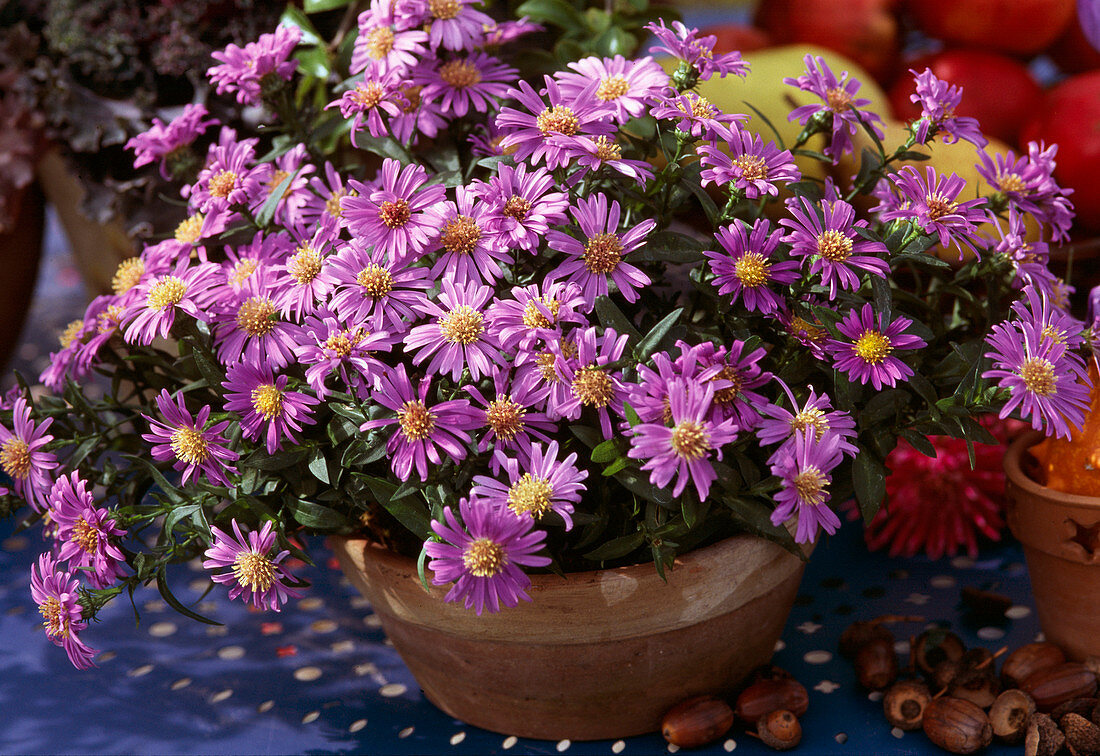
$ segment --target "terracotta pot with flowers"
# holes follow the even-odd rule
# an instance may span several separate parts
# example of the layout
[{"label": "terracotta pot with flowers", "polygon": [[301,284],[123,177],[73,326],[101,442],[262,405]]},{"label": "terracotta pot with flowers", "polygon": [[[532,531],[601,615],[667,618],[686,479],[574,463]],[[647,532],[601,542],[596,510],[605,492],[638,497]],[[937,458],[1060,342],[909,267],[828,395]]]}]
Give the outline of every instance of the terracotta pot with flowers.
[{"label": "terracotta pot with flowers", "polygon": [[[1016,411],[1059,434],[1084,410],[1083,362],[1047,336],[1065,289],[1044,267],[1045,246],[1021,242],[1017,224],[1031,215],[1054,241],[1065,236],[1071,205],[1050,177],[1055,149],[1039,147],[997,169],[1019,175],[1018,190],[982,197],[956,177],[893,166],[939,138],[985,143],[974,123],[951,116],[960,94],[925,71],[914,92],[925,111],[903,144],[886,146],[856,82],[813,56],[788,84],[816,97],[789,115],[805,126],[796,144],[775,144],[694,93],[699,80],[744,74],[750,63],[679,24],[653,23],[633,4],[564,17],[533,1],[518,22],[491,17],[466,0],[395,5],[378,0],[326,41],[311,16],[292,10],[279,30],[217,54],[207,75],[220,92],[263,115],[264,129],[255,137],[222,128],[197,172],[181,184],[189,232],[150,245],[118,270],[118,293],[96,299],[41,379],[51,393],[33,396],[25,384],[4,400],[0,462],[13,479],[10,505],[27,504],[52,543],[31,576],[47,634],[81,668],[94,665],[92,616],[131,585],[155,582],[171,607],[198,616],[175,597],[165,567],[197,556],[232,596],[274,611],[305,588],[286,566],[302,532],[329,533],[346,566],[363,568],[357,579],[434,701],[474,723],[542,737],[608,737],[655,729],[662,709],[686,694],[727,690],[772,653],[809,546],[841,524],[831,505],[854,497],[868,519],[885,497],[886,457],[900,438],[931,455],[930,434],[986,441],[978,415]],[[858,129],[874,138],[850,193],[799,175],[793,152],[832,163],[849,150]],[[218,126],[195,118],[161,125],[132,142],[138,163],[169,161],[179,142]],[[538,23],[561,26],[554,52],[569,63],[544,76],[534,69],[552,58],[524,39]],[[594,726],[608,697],[644,700],[609,729]],[[649,57],[625,57],[651,32],[653,50],[681,61],[671,77]],[[926,252],[937,242],[978,253],[953,267]],[[861,191],[878,197],[872,214],[858,218],[852,202]],[[977,222],[1001,218],[1002,239],[979,236]],[[823,154],[802,148],[818,132],[829,137]],[[434,685],[440,667],[454,685]]]}]

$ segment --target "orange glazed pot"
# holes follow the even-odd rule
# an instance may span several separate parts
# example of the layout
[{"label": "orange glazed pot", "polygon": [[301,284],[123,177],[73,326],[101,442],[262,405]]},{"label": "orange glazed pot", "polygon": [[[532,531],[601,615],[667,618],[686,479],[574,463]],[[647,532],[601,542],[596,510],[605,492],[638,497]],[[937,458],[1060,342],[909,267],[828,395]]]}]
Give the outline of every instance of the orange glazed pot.
[{"label": "orange glazed pot", "polygon": [[501,733],[531,738],[585,740],[620,738],[659,730],[662,715],[675,704],[695,694],[731,692],[756,667],[770,660],[796,595],[805,563],[773,542],[750,536],[736,536],[679,557],[663,582],[652,563],[571,574],[565,579],[551,574],[531,575],[530,602],[481,617],[457,604],[444,602],[444,586],[425,592],[417,574],[416,562],[363,539],[329,539],[346,575],[373,606],[387,634],[417,680],[426,697],[446,713],[475,726]]},{"label": "orange glazed pot", "polygon": [[1023,544],[1040,623],[1046,639],[1060,646],[1070,659],[1081,660],[1090,655],[1100,655],[1100,498],[1064,493],[1041,485],[1032,477],[1037,467],[1027,450],[1044,438],[1036,431],[1017,436],[1003,457],[1006,480],[1006,520],[1015,537]]}]

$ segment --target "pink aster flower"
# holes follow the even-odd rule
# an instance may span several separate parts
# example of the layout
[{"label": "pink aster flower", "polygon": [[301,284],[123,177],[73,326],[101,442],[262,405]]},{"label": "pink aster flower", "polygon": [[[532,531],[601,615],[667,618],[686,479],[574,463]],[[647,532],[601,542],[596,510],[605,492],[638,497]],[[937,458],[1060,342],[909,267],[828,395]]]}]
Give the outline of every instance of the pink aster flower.
[{"label": "pink aster flower", "polygon": [[1000,413],[1001,418],[1008,417],[1018,410],[1021,417],[1030,422],[1033,428],[1057,437],[1071,438],[1072,426],[1082,428],[1089,405],[1089,385],[1084,361],[1067,349],[1067,345],[1047,335],[1033,322],[1004,322],[994,326],[986,342],[993,349],[984,355],[993,360],[993,368],[983,372],[981,377],[997,379],[999,386],[1010,393]]},{"label": "pink aster flower", "polygon": [[466,457],[470,436],[468,431],[481,424],[468,400],[450,400],[429,404],[430,377],[423,377],[415,390],[401,363],[395,369],[385,372],[379,379],[379,388],[373,394],[374,401],[396,413],[396,417],[368,421],[360,426],[361,431],[393,424],[399,426],[389,439],[386,447],[394,474],[402,481],[408,480],[414,466],[422,480],[428,480],[428,462],[439,465],[445,462],[440,450],[452,461],[460,461]]},{"label": "pink aster flower", "polygon": [[301,209],[301,222],[307,227],[325,220],[335,221],[338,227],[343,228],[346,224],[341,206],[342,199],[351,192],[345,185],[344,178],[331,163],[326,161],[324,168],[324,180],[318,174],[309,178],[309,188],[313,191],[306,198]]},{"label": "pink aster flower", "polygon": [[828,118],[831,125],[831,138],[823,153],[833,158],[834,164],[844,154],[853,151],[850,135],[855,134],[866,124],[881,140],[885,136],[879,125],[883,120],[876,113],[862,109],[871,103],[869,99],[856,97],[861,84],[856,78],[849,79],[847,70],[838,79],[821,56],[806,55],[804,59],[805,73],[796,78],[786,77],[784,83],[812,93],[821,98],[822,104],[807,104],[794,109],[787,118],[805,125],[815,116]]},{"label": "pink aster flower", "polygon": [[769,445],[778,443],[793,448],[796,436],[806,428],[812,428],[815,433],[815,441],[820,442],[830,435],[837,436],[836,448],[841,452],[853,457],[859,452],[853,441],[857,437],[855,420],[848,413],[832,409],[831,399],[827,394],[817,395],[812,386],[805,402],[800,405],[787,385],[777,380],[789,399],[791,406],[789,410],[776,403],[770,404],[761,410],[764,416],[755,432],[761,444]]},{"label": "pink aster flower", "polygon": [[673,497],[679,497],[689,482],[694,485],[700,501],[704,501],[712,483],[717,479],[717,473],[710,461],[712,451],[721,460],[721,447],[735,440],[738,434],[738,427],[732,419],[726,419],[716,423],[711,421],[714,386],[686,382],[679,378],[673,378],[669,383],[669,413],[671,426],[664,423],[642,423],[633,427],[628,457],[645,461],[640,469],[650,471],[650,484],[664,489],[676,478],[672,491]]},{"label": "pink aster flower", "polygon": [[554,75],[565,98],[578,98],[594,81],[599,83],[593,95],[611,108],[615,120],[620,124],[647,113],[651,97],[662,92],[669,84],[669,76],[659,64],[650,57],[629,60],[620,55],[610,58],[592,56],[568,63],[569,71],[559,71]]},{"label": "pink aster flower", "polygon": [[986,200],[982,198],[961,202],[955,201],[966,185],[965,180],[954,174],[937,177],[935,168],[927,166],[923,177],[914,166],[905,165],[894,178],[894,184],[900,193],[902,201],[900,207],[880,213],[880,220],[913,219],[925,233],[938,235],[939,242],[945,247],[956,246],[960,252],[959,260],[963,260],[963,245],[977,252],[975,244],[984,245],[976,225],[989,220],[991,216],[985,208]]},{"label": "pink aster flower", "polygon": [[518,346],[528,347],[537,339],[552,338],[564,324],[588,325],[588,321],[582,311],[586,309],[585,297],[577,284],[545,280],[542,285],[534,284],[524,287],[513,287],[511,291],[512,299],[496,299],[487,312],[491,332],[497,337],[503,350],[512,351]]},{"label": "pink aster flower", "polygon": [[370,331],[364,321],[343,322],[323,309],[317,315],[306,318],[297,336],[298,344],[295,350],[298,363],[307,367],[305,377],[319,399],[325,399],[330,391],[326,387],[326,380],[334,375],[342,381],[342,388],[364,396],[363,387],[375,385],[385,366],[373,353],[383,351],[390,351],[395,341],[387,331]]},{"label": "pink aster flower", "polygon": [[264,162],[257,165],[257,178],[262,188],[260,194],[253,200],[252,211],[258,214],[285,179],[291,178],[290,183],[282,192],[277,202],[274,217],[275,222],[286,227],[294,228],[303,224],[303,209],[310,199],[311,193],[308,188],[310,175],[315,171],[315,166],[308,162],[308,150],[304,144],[299,143],[284,153],[275,158],[274,163]]},{"label": "pink aster flower", "polygon": [[510,259],[509,249],[495,243],[493,235],[488,232],[486,228],[492,216],[492,208],[486,203],[479,200],[472,187],[458,186],[456,190],[456,201],[445,201],[438,212],[439,224],[438,244],[441,248],[439,256],[431,270],[430,277],[436,281],[445,277],[457,282],[484,283],[491,284],[504,273],[500,263],[506,263]]},{"label": "pink aster flower", "polygon": [[154,419],[144,414],[141,415],[150,425],[150,433],[141,435],[143,439],[154,445],[151,452],[156,461],[175,460],[173,468],[183,472],[181,483],[186,484],[191,477],[201,473],[211,482],[217,485],[230,486],[227,473],[237,473],[236,468],[231,463],[240,456],[226,446],[227,440],[222,433],[232,424],[227,420],[206,427],[211,410],[210,405],[204,405],[195,417],[187,409],[182,392],[174,401],[167,390],[163,389],[155,401],[163,421]]},{"label": "pink aster flower", "polygon": [[569,201],[567,193],[558,191],[554,177],[544,168],[529,169],[523,162],[515,166],[502,163],[495,174],[485,183],[478,186],[477,191],[487,209],[486,227],[500,247],[524,249],[535,254],[550,226],[565,222]]},{"label": "pink aster flower", "polygon": [[258,366],[245,362],[229,365],[223,385],[225,389],[225,409],[241,416],[241,427],[245,437],[257,441],[263,433],[267,454],[275,454],[285,441],[298,444],[297,433],[301,432],[302,426],[315,423],[312,407],[319,403],[319,399],[306,393],[287,390],[288,376],[284,374],[276,377],[267,365]]},{"label": "pink aster flower", "polygon": [[778,262],[772,260],[782,236],[782,229],[773,230],[768,219],[760,218],[750,228],[740,220],[719,229],[715,236],[722,249],[718,251],[703,251],[715,276],[712,282],[717,288],[720,295],[732,295],[733,302],[739,301],[747,310],[768,314],[776,313],[784,304],[784,299],[769,284],[787,285],[800,279],[800,262],[790,260]]},{"label": "pink aster flower", "polygon": [[401,115],[405,101],[401,93],[402,72],[396,69],[391,69],[384,72],[367,74],[365,78],[357,83],[355,87],[344,92],[339,99],[327,104],[325,109],[338,107],[343,118],[352,120],[351,129],[351,139],[353,146],[358,147],[357,138],[358,133],[365,128],[371,136],[377,138],[389,135],[390,131],[384,115],[394,118]]},{"label": "pink aster flower", "polygon": [[43,627],[47,636],[55,645],[64,648],[71,663],[78,669],[88,669],[96,666],[92,661],[97,651],[89,647],[80,639],[79,634],[88,627],[83,617],[83,609],[78,602],[79,581],[73,579],[70,572],[61,571],[50,554],[42,553],[31,571],[31,594],[43,618]]},{"label": "pink aster flower", "polygon": [[337,281],[331,269],[333,248],[339,237],[339,223],[330,216],[323,216],[323,220],[312,225],[314,231],[311,238],[299,240],[299,244],[275,265],[274,295],[279,312],[285,317],[298,319],[316,312],[322,303],[326,302]]},{"label": "pink aster flower", "polygon": [[1010,209],[1014,207],[1031,215],[1041,223],[1050,225],[1053,241],[1065,241],[1073,220],[1073,206],[1067,196],[1073,190],[1061,189],[1053,177],[1057,144],[1045,149],[1042,143],[1030,142],[1028,146],[1028,155],[1019,157],[1012,151],[990,155],[984,150],[978,151],[979,162],[976,166],[978,174],[989,183],[991,187],[1009,201]]},{"label": "pink aster flower", "polygon": [[920,74],[910,68],[909,72],[915,77],[915,93],[909,96],[911,101],[921,106],[922,112],[915,137],[917,143],[924,144],[929,141],[940,131],[946,134],[944,142],[950,144],[962,139],[969,141],[981,149],[989,142],[982,133],[977,118],[956,116],[955,111],[961,101],[962,88],[937,78],[931,69],[927,68]]},{"label": "pink aster flower", "polygon": [[754,429],[760,420],[758,408],[765,408],[768,403],[767,398],[755,390],[772,380],[773,374],[759,366],[766,354],[765,348],[746,349],[746,342],[735,339],[728,345],[717,346],[708,340],[690,347],[682,342],[677,342],[682,352],[674,364],[685,378],[697,377],[701,381],[715,381],[712,420],[715,424],[723,418],[733,418],[741,430]]},{"label": "pink aster flower", "polygon": [[469,54],[446,59],[433,59],[412,72],[412,83],[421,86],[420,97],[438,104],[442,111],[455,116],[461,117],[472,111],[486,113],[505,97],[518,74],[515,69],[502,63],[499,59],[482,52],[474,52]]},{"label": "pink aster flower", "polygon": [[842,460],[836,436],[828,436],[816,442],[814,428],[808,427],[796,435],[793,448],[785,448],[773,458],[771,472],[780,479],[781,489],[774,497],[776,505],[771,517],[772,524],[779,526],[792,516],[797,516],[795,539],[798,543],[812,542],[816,537],[819,528],[832,535],[840,525],[839,517],[826,505],[832,496],[828,489],[832,479],[829,474]]},{"label": "pink aster flower", "polygon": [[418,29],[398,28],[392,12],[392,4],[387,0],[372,3],[372,8],[358,16],[358,34],[355,40],[349,66],[350,73],[356,74],[368,69],[374,73],[384,73],[390,70],[406,72],[413,68],[427,53],[428,33]]},{"label": "pink aster flower", "polygon": [[516,459],[505,459],[504,466],[508,479],[507,483],[485,476],[474,476],[471,496],[478,500],[512,512],[522,520],[531,517],[540,522],[552,511],[563,520],[567,531],[573,527],[572,515],[585,489],[582,481],[588,477],[588,471],[578,469],[576,465],[577,455],[574,451],[558,461],[559,448],[556,441],[550,441],[544,451],[541,444],[532,444],[529,458],[521,465]]},{"label": "pink aster flower", "polygon": [[715,144],[700,145],[697,150],[700,156],[700,164],[704,166],[701,176],[703,184],[715,183],[720,185],[731,184],[748,199],[755,199],[765,194],[778,196],[778,184],[798,181],[801,175],[789,150],[779,150],[773,142],[764,143],[761,137],[735,126],[731,130],[724,150]]},{"label": "pink aster flower", "polygon": [[71,570],[81,569],[94,588],[101,589],[112,585],[125,574],[122,568],[126,558],[116,545],[118,538],[126,535],[126,531],[118,526],[106,508],[97,508],[92,493],[88,490],[87,483],[74,471],[68,476],[62,475],[55,482],[49,494],[49,517],[57,525],[56,538],[60,545],[58,560],[67,562]]},{"label": "pink aster flower", "polygon": [[429,558],[428,568],[433,574],[433,585],[454,584],[444,599],[448,601],[463,601],[466,608],[474,608],[478,616],[486,608],[491,612],[498,612],[502,606],[513,607],[521,600],[531,600],[525,591],[531,582],[522,567],[546,567],[551,561],[549,557],[538,555],[544,546],[545,532],[534,528],[534,520],[530,517],[517,517],[508,510],[471,497],[459,500],[460,524],[449,506],[444,509],[443,522],[432,520],[432,529],[441,541],[426,541],[423,547]]},{"label": "pink aster flower", "polygon": [[229,44],[224,51],[214,51],[211,56],[222,63],[208,69],[207,76],[217,88],[217,94],[236,92],[237,101],[243,105],[259,105],[268,79],[290,80],[297,67],[297,61],[289,58],[301,37],[301,30],[296,26],[280,25],[273,34],[263,34],[257,41],[248,43],[242,48],[235,44]]},{"label": "pink aster flower", "polygon": [[505,451],[515,451],[523,464],[529,464],[533,439],[549,442],[550,438],[546,434],[556,431],[557,424],[536,408],[541,404],[546,394],[530,384],[510,382],[510,373],[506,368],[498,367],[493,372],[493,392],[486,395],[474,384],[464,385],[463,389],[471,396],[481,412],[481,426],[486,430],[478,445],[478,451],[483,454],[492,446],[494,450],[489,462],[490,468],[496,473],[502,464]]},{"label": "pink aster flower", "polygon": [[606,194],[599,193],[587,199],[580,199],[570,212],[584,237],[583,241],[556,230],[550,230],[546,236],[548,246],[564,254],[568,258],[550,273],[549,279],[562,279],[581,286],[588,312],[593,308],[596,298],[609,294],[609,283],[614,283],[620,294],[630,303],[638,299],[638,289],[651,283],[649,277],[637,267],[622,261],[625,256],[642,246],[646,237],[656,226],[656,220],[646,219],[619,235],[620,209],[619,203],[613,199],[609,204]]},{"label": "pink aster flower", "polygon": [[272,521],[267,520],[259,531],[251,531],[245,537],[237,520],[232,519],[233,535],[212,526],[213,543],[204,553],[203,567],[211,571],[229,567],[229,572],[216,572],[210,577],[214,582],[230,585],[229,594],[230,601],[239,597],[246,603],[250,602],[259,609],[278,611],[291,598],[298,598],[302,595],[287,584],[295,580],[281,563],[290,554],[289,550],[282,550],[272,556],[276,539]]},{"label": "pink aster flower", "polygon": [[451,279],[443,279],[437,301],[427,300],[420,309],[433,321],[413,327],[406,336],[404,342],[407,349],[414,351],[413,362],[418,365],[432,357],[426,371],[431,375],[450,372],[452,380],[458,381],[464,369],[468,369],[471,377],[475,381],[492,371],[492,362],[502,362],[498,346],[485,326],[484,308],[492,294],[492,288],[471,283],[457,286]]},{"label": "pink aster flower", "polygon": [[1075,350],[1084,345],[1086,323],[1070,314],[1070,312],[1055,305],[1051,298],[1032,286],[1026,286],[1022,292],[1023,296],[1011,305],[1011,309],[1021,323],[1028,324],[1046,337],[1066,345],[1067,350]]},{"label": "pink aster flower", "polygon": [[627,343],[627,334],[620,335],[610,328],[604,330],[603,334],[597,337],[597,327],[583,329],[576,337],[576,353],[568,356],[560,351],[556,353],[555,369],[562,383],[569,391],[563,401],[557,402],[549,408],[553,414],[571,420],[579,419],[586,406],[596,411],[604,438],[611,438],[613,434],[610,412],[614,411],[617,416],[622,416],[626,391],[620,371],[607,367],[620,359]]},{"label": "pink aster flower", "polygon": [[126,149],[133,150],[135,154],[134,167],[139,168],[147,164],[160,160],[159,172],[166,181],[172,179],[177,160],[185,153],[187,148],[212,125],[219,124],[218,120],[213,118],[206,120],[209,113],[203,104],[190,103],[185,105],[181,114],[166,125],[158,118],[153,118],[151,127],[145,132],[131,138],[125,145]]},{"label": "pink aster flower", "polygon": [[227,291],[218,303],[217,312],[211,319],[214,329],[213,339],[218,358],[225,365],[244,360],[254,365],[265,365],[275,368],[284,368],[293,361],[295,324],[280,317],[275,300],[275,270],[264,268],[255,271],[246,279],[238,292]]},{"label": "pink aster flower", "polygon": [[389,125],[393,138],[404,144],[416,146],[426,139],[433,139],[449,128],[450,114],[443,108],[438,100],[422,97],[422,86],[405,79],[401,84],[399,90],[401,101],[401,113],[390,119]]},{"label": "pink aster flower", "polygon": [[31,417],[31,407],[21,394],[12,405],[12,430],[0,423],[0,468],[11,478],[14,492],[26,501],[37,511],[44,511],[47,506],[47,497],[52,485],[52,471],[58,467],[58,462],[55,454],[44,449],[55,437],[46,433],[54,418],[47,418],[37,425]]},{"label": "pink aster flower", "polygon": [[779,223],[791,230],[782,240],[791,245],[791,256],[804,258],[803,266],[808,261],[808,275],[820,274],[822,284],[828,287],[830,299],[835,298],[839,289],[856,290],[861,284],[861,272],[886,277],[890,271],[888,263],[876,255],[887,255],[888,251],[884,244],[863,238],[855,229],[867,227],[866,220],[855,220],[855,209],[843,200],[813,204],[803,196],[787,204],[791,217],[781,219]]},{"label": "pink aster flower", "polygon": [[876,312],[870,303],[866,303],[859,311],[850,310],[837,325],[837,329],[847,340],[831,339],[826,346],[834,359],[836,369],[846,373],[851,380],[857,380],[862,384],[871,383],[875,390],[881,390],[883,386],[894,387],[898,381],[905,381],[914,371],[894,355],[899,351],[923,348],[927,344],[921,337],[905,332],[914,321],[899,315],[891,321],[884,322],[886,316],[880,312]]},{"label": "pink aster flower", "polygon": [[397,159],[386,158],[381,169],[379,188],[373,190],[355,179],[349,180],[348,186],[357,193],[343,198],[342,205],[351,234],[397,261],[419,256],[427,249],[438,228],[438,206],[445,198],[446,189],[440,184],[427,184],[428,178],[426,168],[417,164],[402,165]]},{"label": "pink aster flower", "polygon": [[408,330],[409,324],[418,317],[418,312],[426,300],[425,290],[432,288],[428,269],[421,266],[412,266],[410,261],[391,261],[385,252],[376,247],[367,252],[363,244],[354,239],[332,258],[331,273],[337,281],[327,304],[342,321],[353,322],[365,321],[374,330],[386,330],[394,334],[401,334]]},{"label": "pink aster flower", "polygon": [[447,50],[455,51],[472,49],[481,42],[486,27],[495,24],[491,17],[474,7],[480,4],[478,0],[429,0],[425,3],[427,12],[425,21],[429,29],[429,43],[432,50],[442,47]]},{"label": "pink aster flower", "polygon": [[566,180],[566,186],[573,187],[590,173],[597,173],[606,167],[644,187],[653,176],[652,166],[647,161],[622,158],[622,146],[613,139],[603,134],[595,137],[579,136],[570,137],[558,136],[553,138],[555,145],[561,148],[563,159],[575,169]]},{"label": "pink aster flower", "polygon": [[672,30],[666,27],[662,18],[643,27],[653,33],[661,44],[649,48],[650,52],[667,54],[685,61],[698,71],[700,81],[707,80],[716,73],[723,77],[731,74],[743,77],[747,75],[749,68],[749,63],[741,59],[740,53],[736,51],[715,56],[713,50],[718,37],[711,35],[698,37],[698,29],[694,28],[689,29],[679,21],[672,21]]},{"label": "pink aster flower", "polygon": [[546,100],[525,81],[519,81],[519,89],[508,89],[508,96],[514,98],[524,110],[508,107],[502,107],[494,122],[504,135],[499,144],[502,149],[515,147],[514,158],[517,163],[523,161],[536,165],[544,160],[548,169],[561,167],[567,164],[560,148],[553,137],[582,135],[593,136],[614,134],[616,128],[610,117],[610,108],[594,96],[599,83],[594,81],[583,92],[572,98],[562,93],[559,85],[552,77],[546,76]]},{"label": "pink aster flower", "polygon": [[660,121],[675,122],[675,129],[689,135],[695,140],[704,139],[711,141],[731,139],[736,122],[748,118],[745,114],[724,113],[708,100],[692,90],[681,92],[668,88],[665,93],[654,96],[650,114]]},{"label": "pink aster flower", "polygon": [[238,140],[232,138],[211,146],[205,165],[199,173],[195,184],[190,188],[189,205],[203,213],[241,205],[251,205],[264,193],[259,173],[254,166],[256,139]]}]

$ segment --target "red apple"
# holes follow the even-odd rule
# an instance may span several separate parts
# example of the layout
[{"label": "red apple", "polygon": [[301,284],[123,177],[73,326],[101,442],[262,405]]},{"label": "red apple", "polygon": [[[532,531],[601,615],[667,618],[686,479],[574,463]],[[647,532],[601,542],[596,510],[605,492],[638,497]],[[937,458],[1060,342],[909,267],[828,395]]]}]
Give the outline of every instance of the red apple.
[{"label": "red apple", "polygon": [[921,30],[930,36],[949,42],[988,48],[1013,54],[1030,55],[1044,50],[1063,32],[1074,14],[1075,0],[908,0],[907,8]]},{"label": "red apple", "polygon": [[884,82],[894,72],[899,46],[898,22],[893,12],[898,0],[766,0],[758,5],[755,18],[755,23],[769,33],[776,44],[807,43],[826,47],[854,60],[870,72],[880,82]]},{"label": "red apple", "polygon": [[1063,34],[1045,51],[1062,71],[1068,74],[1079,73],[1100,68],[1100,51],[1093,47],[1084,34],[1076,13]]},{"label": "red apple", "polygon": [[1093,71],[1066,79],[1047,94],[1033,119],[1024,127],[1021,137],[1021,149],[1026,149],[1026,142],[1032,140],[1058,144],[1054,176],[1060,185],[1075,190],[1070,198],[1075,207],[1078,225],[1092,231],[1100,231],[1100,110],[1100,71]]},{"label": "red apple", "polygon": [[[1043,96],[1042,90],[1025,66],[1016,60],[996,53],[956,48],[913,60],[907,67],[920,73],[929,67],[937,77],[962,88],[961,102],[956,111],[957,115],[977,118],[984,133],[1014,145],[1021,125],[1030,118]],[[913,76],[907,73],[905,77],[899,79],[889,91],[889,99],[896,118],[906,120],[919,117],[921,109],[908,98],[915,90]]]},{"label": "red apple", "polygon": [[770,47],[772,43],[770,35],[765,31],[752,25],[744,24],[723,23],[710,26],[703,29],[698,33],[701,37],[711,35],[716,36],[715,49],[716,54],[722,54],[736,51],[745,53]]}]

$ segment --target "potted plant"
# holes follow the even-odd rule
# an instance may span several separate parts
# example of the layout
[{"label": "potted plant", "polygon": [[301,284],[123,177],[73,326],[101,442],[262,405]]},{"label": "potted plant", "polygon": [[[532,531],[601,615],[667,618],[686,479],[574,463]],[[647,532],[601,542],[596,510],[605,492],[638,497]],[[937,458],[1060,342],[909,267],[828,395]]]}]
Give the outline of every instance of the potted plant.
[{"label": "potted plant", "polygon": [[[326,532],[414,669],[441,668],[452,681],[474,680],[481,666],[496,676],[483,683],[426,689],[441,707],[488,727],[506,727],[488,715],[505,708],[511,733],[561,737],[609,737],[590,723],[609,694],[631,713],[612,722],[619,736],[655,728],[669,697],[732,687],[773,650],[810,545],[841,524],[830,506],[854,496],[867,519],[883,502],[887,455],[900,438],[933,455],[929,434],[988,441],[977,415],[1015,412],[1058,434],[1080,419],[1084,404],[1079,359],[1047,342],[1065,287],[1045,270],[1046,242],[1023,238],[1025,217],[1054,241],[1065,234],[1071,205],[1050,177],[1054,149],[1039,147],[994,171],[1002,189],[986,196],[954,176],[902,166],[939,139],[984,142],[974,123],[952,115],[960,93],[926,71],[915,78],[923,113],[900,145],[886,145],[856,81],[812,55],[785,82],[803,103],[789,114],[803,129],[789,145],[742,128],[743,114],[721,112],[694,90],[704,80],[745,75],[750,63],[676,22],[653,21],[644,3],[566,13],[559,4],[526,3],[512,21],[457,0],[394,5],[378,0],[360,14],[326,1],[305,7],[349,19],[329,41],[306,12],[291,9],[278,29],[217,53],[207,75],[219,92],[263,113],[263,130],[250,137],[187,113],[132,140],[137,162],[165,163],[181,142],[216,129],[210,152],[181,190],[189,216],[174,233],[118,267],[115,293],[94,299],[41,379],[50,392],[34,395],[25,381],[6,398],[0,431],[0,464],[12,479],[9,506],[26,505],[52,541],[31,575],[47,634],[81,668],[95,664],[89,622],[103,605],[139,583],[154,583],[175,610],[203,619],[174,596],[165,567],[196,556],[232,596],[273,611],[302,591],[288,558],[306,559],[298,535]],[[856,131],[869,136],[856,176],[803,179],[795,158],[832,165],[851,149]],[[539,24],[558,26],[555,53],[574,61],[547,75],[526,37]],[[632,57],[636,36],[654,35],[650,51],[673,59],[669,75],[651,57]],[[953,265],[928,252],[936,243],[973,253]],[[574,719],[550,722],[552,710],[570,706]],[[856,214],[858,196],[873,195],[871,212]],[[510,703],[476,696],[511,690]],[[518,627],[535,656],[519,655]],[[823,152],[804,146],[822,133]]]}]

